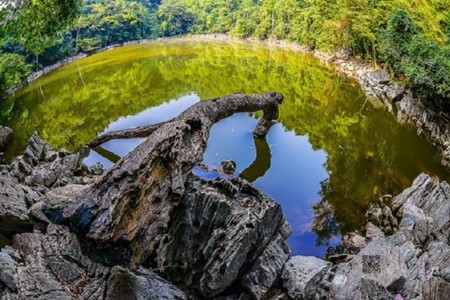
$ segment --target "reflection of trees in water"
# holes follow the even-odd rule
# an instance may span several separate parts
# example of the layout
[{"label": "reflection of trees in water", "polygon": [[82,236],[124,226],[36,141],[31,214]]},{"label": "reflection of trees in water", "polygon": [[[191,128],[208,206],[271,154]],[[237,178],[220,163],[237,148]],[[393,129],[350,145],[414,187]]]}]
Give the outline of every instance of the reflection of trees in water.
[{"label": "reflection of trees in water", "polygon": [[[364,212],[369,204],[377,199],[377,193],[396,193],[410,184],[412,179],[424,170],[447,178],[431,148],[411,131],[399,126],[393,117],[368,105],[363,108],[364,96],[357,84],[339,75],[309,55],[297,54],[290,51],[280,51],[252,45],[203,43],[159,44],[155,43],[121,48],[99,54],[60,69],[44,77],[10,99],[0,108],[0,124],[11,126],[15,130],[17,143],[16,153],[20,151],[36,127],[42,136],[52,144],[73,150],[91,140],[112,122],[125,115],[131,115],[194,91],[203,99],[210,98],[238,91],[248,93],[254,93],[275,90],[284,94],[285,99],[280,108],[280,120],[288,130],[293,130],[298,135],[307,135],[314,149],[324,149],[328,155],[325,167],[329,172],[329,178],[322,184],[321,201],[328,204],[334,216],[329,217],[330,209],[317,211],[317,222],[327,226],[314,226],[323,240],[336,233],[337,224],[343,233],[359,228],[364,218]],[[264,140],[254,140],[258,153],[254,163],[242,174],[251,180],[263,175],[270,166],[270,150]],[[45,100],[41,97],[40,86],[45,94]]]}]

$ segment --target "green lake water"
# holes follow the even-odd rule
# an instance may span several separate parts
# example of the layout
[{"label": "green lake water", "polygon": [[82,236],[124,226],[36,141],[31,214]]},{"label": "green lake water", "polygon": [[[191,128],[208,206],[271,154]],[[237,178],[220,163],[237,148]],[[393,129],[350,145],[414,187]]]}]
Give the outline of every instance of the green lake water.
[{"label": "green lake water", "polygon": [[[250,114],[237,114],[214,125],[203,162],[211,167],[218,166],[223,159],[233,159],[237,164],[237,174],[251,181],[281,204],[293,231],[289,242],[294,254],[322,256],[327,246],[338,243],[341,234],[362,228],[366,208],[385,194],[396,194],[411,184],[413,179],[423,171],[449,181],[450,177],[441,166],[435,150],[413,131],[398,124],[392,115],[371,105],[356,82],[339,74],[310,55],[295,52],[287,49],[271,48],[258,43],[170,41],[128,46],[100,53],[58,69],[22,89],[0,106],[0,124],[15,129],[14,143],[7,154],[9,158],[22,152],[34,129],[53,146],[75,151],[102,132],[160,122],[175,116],[198,101],[235,92],[256,93],[274,90],[284,94],[285,100],[280,109],[280,119],[271,129],[266,139],[254,139],[251,133],[257,122],[257,116]],[[108,167],[140,143],[140,139],[111,141],[86,154],[85,163],[89,165],[99,162]],[[195,168],[196,174],[206,177],[221,175]],[[332,211],[321,210],[327,202]]]}]

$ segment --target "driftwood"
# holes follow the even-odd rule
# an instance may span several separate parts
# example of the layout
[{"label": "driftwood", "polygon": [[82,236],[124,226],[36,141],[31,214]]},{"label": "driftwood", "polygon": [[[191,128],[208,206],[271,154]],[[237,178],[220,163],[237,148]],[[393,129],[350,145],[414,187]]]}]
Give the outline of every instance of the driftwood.
[{"label": "driftwood", "polygon": [[254,132],[255,136],[265,136],[273,119],[278,118],[278,105],[283,101],[283,95],[273,92],[263,94],[248,95],[242,94],[234,94],[211,100],[199,102],[182,113],[176,118],[160,124],[108,133],[91,142],[89,146],[97,146],[106,141],[117,138],[133,138],[150,135],[138,147],[121,159],[96,182],[75,200],[73,205],[61,212],[49,208],[43,210],[52,221],[66,224],[77,233],[87,252],[92,249],[92,257],[99,253],[104,264],[142,264],[157,249],[162,235],[168,226],[172,211],[179,201],[185,190],[185,182],[194,166],[202,161],[211,126],[220,120],[238,112],[252,112],[263,110],[264,114]]}]

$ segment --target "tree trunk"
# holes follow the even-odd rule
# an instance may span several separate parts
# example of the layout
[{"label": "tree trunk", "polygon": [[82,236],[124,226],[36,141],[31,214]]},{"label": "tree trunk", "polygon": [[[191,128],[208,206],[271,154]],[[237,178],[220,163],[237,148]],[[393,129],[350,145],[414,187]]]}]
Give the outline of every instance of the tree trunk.
[{"label": "tree trunk", "polygon": [[283,100],[282,94],[272,93],[250,95],[234,94],[211,100],[199,102],[170,121],[155,125],[108,133],[91,142],[92,147],[114,138],[130,138],[148,136],[137,148],[121,159],[75,201],[73,205],[62,212],[48,208],[43,210],[52,221],[66,224],[77,233],[87,252],[100,253],[102,262],[106,264],[141,264],[157,249],[161,236],[167,228],[173,208],[177,205],[185,189],[185,182],[192,169],[202,161],[211,126],[215,123],[238,112],[252,112],[263,110],[264,114],[258,125],[255,135],[264,136],[267,132],[272,120],[278,117],[278,106]]}]

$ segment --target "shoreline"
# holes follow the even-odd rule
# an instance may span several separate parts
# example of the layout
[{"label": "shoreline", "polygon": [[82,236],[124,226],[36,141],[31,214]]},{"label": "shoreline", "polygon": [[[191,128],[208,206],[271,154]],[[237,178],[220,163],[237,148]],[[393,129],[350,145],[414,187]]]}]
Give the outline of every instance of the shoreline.
[{"label": "shoreline", "polygon": [[323,63],[333,66],[337,72],[345,75],[356,80],[365,93],[369,102],[376,107],[385,107],[401,124],[413,127],[419,136],[423,136],[437,148],[443,166],[450,170],[450,131],[449,116],[426,106],[423,102],[413,96],[412,92],[393,80],[385,70],[375,68],[360,60],[351,57],[345,53],[329,53],[316,50],[312,50],[305,46],[296,43],[273,39],[261,40],[252,37],[246,38],[235,37],[225,34],[200,34],[160,38],[156,39],[132,41],[113,45],[85,53],[81,53],[58,62],[41,70],[32,73],[23,81],[6,90],[0,98],[0,102],[7,99],[24,86],[33,82],[56,69],[92,55],[124,46],[165,41],[216,41],[220,42],[236,41],[256,43],[270,47],[275,47],[313,55]]}]

